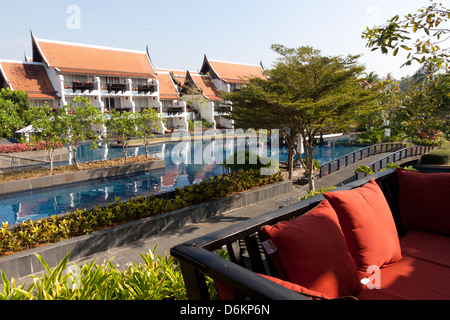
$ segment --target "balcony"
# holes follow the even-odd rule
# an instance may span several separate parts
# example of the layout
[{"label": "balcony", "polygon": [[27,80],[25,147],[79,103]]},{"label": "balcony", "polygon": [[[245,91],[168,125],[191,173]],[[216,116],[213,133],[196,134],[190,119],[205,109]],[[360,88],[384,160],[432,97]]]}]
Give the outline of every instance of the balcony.
[{"label": "balcony", "polygon": [[174,116],[183,114],[183,108],[177,107],[169,107],[167,111],[168,116]]},{"label": "balcony", "polygon": [[125,107],[117,107],[113,108],[115,111],[120,113],[123,112],[131,112],[131,108]]},{"label": "balcony", "polygon": [[94,83],[90,81],[83,82],[79,81],[74,81],[72,84],[72,89],[74,93],[78,90],[81,90],[82,92],[86,90],[89,90],[89,92],[92,92],[94,88]]},{"label": "balcony", "polygon": [[107,84],[107,89],[109,93],[113,92],[117,93],[121,91],[124,92],[126,91],[126,84]]},{"label": "balcony", "polygon": [[221,107],[214,111],[215,115],[226,115],[230,113],[231,109],[230,107]]},{"label": "balcony", "polygon": [[150,94],[157,92],[157,86],[155,85],[138,85],[138,93],[152,93]]}]

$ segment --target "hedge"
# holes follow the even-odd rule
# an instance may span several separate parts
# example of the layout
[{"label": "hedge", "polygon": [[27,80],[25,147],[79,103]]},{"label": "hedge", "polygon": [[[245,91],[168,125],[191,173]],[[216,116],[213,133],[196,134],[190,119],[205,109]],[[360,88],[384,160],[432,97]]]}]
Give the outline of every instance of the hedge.
[{"label": "hedge", "polygon": [[443,165],[450,164],[450,151],[449,147],[444,149],[436,149],[429,152],[421,156],[420,163],[422,164],[426,164]]}]

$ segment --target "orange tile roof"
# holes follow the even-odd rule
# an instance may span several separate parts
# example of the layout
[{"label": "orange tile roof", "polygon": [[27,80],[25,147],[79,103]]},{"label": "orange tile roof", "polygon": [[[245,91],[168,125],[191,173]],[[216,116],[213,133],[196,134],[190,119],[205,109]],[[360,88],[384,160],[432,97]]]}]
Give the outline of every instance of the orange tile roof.
[{"label": "orange tile roof", "polygon": [[259,65],[253,65],[222,61],[214,60],[210,60],[205,57],[201,71],[203,74],[207,68],[208,64],[217,76],[223,80],[229,83],[234,83],[239,84],[243,83],[243,79],[250,77],[258,77],[266,79],[263,68]]},{"label": "orange tile roof", "polygon": [[168,70],[164,69],[156,69],[157,73],[156,79],[159,81],[159,90],[160,100],[178,100],[181,98],[180,97],[174,83],[173,82]]},{"label": "orange tile roof", "polygon": [[184,85],[187,73],[187,70],[181,70],[167,69],[170,73],[175,82],[181,87]]},{"label": "orange tile roof", "polygon": [[39,63],[17,62],[8,62],[2,61],[0,64],[2,71],[10,85],[12,90],[21,90],[26,92],[30,98],[56,98],[57,96],[56,92],[48,76],[45,66]]},{"label": "orange tile roof", "polygon": [[78,44],[67,43],[45,40],[34,38],[36,44],[38,49],[49,66],[58,68],[61,72],[70,73],[74,73],[104,75],[154,78],[155,71],[146,52],[100,47]]},{"label": "orange tile roof", "polygon": [[194,73],[188,72],[190,77],[206,98],[210,100],[223,100],[220,96],[219,92],[213,83],[210,77],[198,74],[199,73]]}]

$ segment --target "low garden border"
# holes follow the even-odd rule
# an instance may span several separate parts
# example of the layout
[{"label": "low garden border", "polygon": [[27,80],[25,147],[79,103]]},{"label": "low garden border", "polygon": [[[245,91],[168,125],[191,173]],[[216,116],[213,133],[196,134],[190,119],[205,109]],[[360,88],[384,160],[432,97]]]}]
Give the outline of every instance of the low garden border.
[{"label": "low garden border", "polygon": [[19,278],[42,271],[44,267],[34,254],[40,254],[50,267],[54,267],[71,251],[69,262],[85,257],[131,242],[147,237],[153,236],[165,231],[172,230],[189,223],[194,223],[206,218],[221,214],[228,211],[249,205],[290,192],[293,186],[292,180],[286,180],[261,187],[191,206],[135,221],[85,235],[17,253],[0,258],[0,270],[3,270],[7,278]]}]

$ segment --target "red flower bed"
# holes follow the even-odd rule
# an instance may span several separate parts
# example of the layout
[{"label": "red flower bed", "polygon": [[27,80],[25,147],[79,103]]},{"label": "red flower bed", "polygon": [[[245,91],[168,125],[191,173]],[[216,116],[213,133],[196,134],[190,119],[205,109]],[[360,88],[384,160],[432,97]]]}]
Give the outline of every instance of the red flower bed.
[{"label": "red flower bed", "polygon": [[[30,151],[45,150],[46,150],[47,143],[42,141],[37,143],[31,144],[21,144],[21,143],[9,145],[0,145],[0,153],[14,153]],[[58,143],[56,147],[58,148],[62,148],[63,144]]]}]

